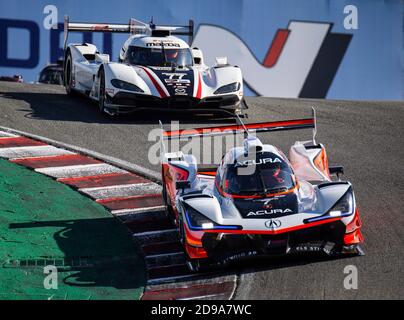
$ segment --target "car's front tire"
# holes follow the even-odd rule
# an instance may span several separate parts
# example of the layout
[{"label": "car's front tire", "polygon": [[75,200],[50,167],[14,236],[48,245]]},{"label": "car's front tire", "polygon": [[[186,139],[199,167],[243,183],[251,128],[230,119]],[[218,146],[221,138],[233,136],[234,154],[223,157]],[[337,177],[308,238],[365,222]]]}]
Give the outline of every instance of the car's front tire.
[{"label": "car's front tire", "polygon": [[165,213],[167,217],[174,226],[176,223],[176,221],[174,213],[171,205],[169,202],[168,195],[164,179],[163,182],[162,195],[165,209]]},{"label": "car's front tire", "polygon": [[103,68],[101,68],[99,72],[99,82],[98,101],[99,111],[103,114],[105,114],[105,102],[106,98],[105,83],[105,73]]},{"label": "car's front tire", "polygon": [[194,272],[199,272],[201,271],[200,260],[198,259],[191,259],[187,257],[186,264],[189,270],[189,271]]},{"label": "car's front tire", "polygon": [[181,214],[178,223],[180,241],[184,249],[186,261],[186,264],[190,272],[197,272],[201,271],[201,268],[200,259],[193,259],[189,257],[186,251],[186,240],[184,222],[181,216]]},{"label": "car's front tire", "polygon": [[70,51],[69,49],[66,55],[64,67],[64,84],[66,92],[69,96],[76,96],[77,92],[73,89],[73,63],[72,56]]}]

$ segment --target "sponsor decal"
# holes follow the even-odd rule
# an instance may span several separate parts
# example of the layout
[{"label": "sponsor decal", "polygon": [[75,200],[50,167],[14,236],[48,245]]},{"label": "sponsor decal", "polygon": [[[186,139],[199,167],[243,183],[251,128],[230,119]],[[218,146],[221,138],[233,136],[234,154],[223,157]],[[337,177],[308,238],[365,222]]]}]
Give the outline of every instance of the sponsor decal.
[{"label": "sponsor decal", "polygon": [[186,89],[182,87],[183,88],[177,87],[174,89],[175,95],[187,95]]},{"label": "sponsor decal", "polygon": [[278,158],[265,158],[263,159],[258,159],[260,160],[252,159],[246,160],[241,162],[237,162],[235,166],[236,167],[240,166],[259,165],[269,163],[281,163],[282,161]]},{"label": "sponsor decal", "polygon": [[285,239],[273,240],[268,240],[266,244],[267,244],[267,247],[272,249],[273,248],[277,248],[284,247],[288,245],[288,238],[283,238]]},{"label": "sponsor decal", "polygon": [[271,202],[276,201],[280,199],[285,197],[285,195],[279,195],[266,199],[258,199],[254,201],[260,202],[264,202],[264,205],[269,205],[270,203]]},{"label": "sponsor decal", "polygon": [[[180,45],[181,44],[170,42],[168,42],[164,41],[163,43],[164,47],[178,47],[179,49]],[[147,45],[145,46],[152,47],[161,47],[161,42],[150,42],[145,44]]]},{"label": "sponsor decal", "polygon": [[313,243],[313,244],[308,243],[306,244],[302,244],[295,247],[294,250],[297,252],[324,252],[327,254],[331,254],[335,246],[335,244],[331,242],[325,242],[327,243],[317,244]]},{"label": "sponsor decal", "polygon": [[276,229],[280,227],[281,225],[281,221],[277,219],[270,219],[272,220],[268,220],[265,222],[265,226],[269,229]]},{"label": "sponsor decal", "polygon": [[296,214],[299,212],[297,201],[297,197],[295,193],[291,193],[286,195],[256,199],[233,199],[234,203],[236,207],[239,211],[243,218],[250,219],[266,219],[271,218],[273,219]]},{"label": "sponsor decal", "polygon": [[315,252],[322,251],[323,249],[322,245],[302,245],[295,247],[295,251],[300,252]]},{"label": "sponsor decal", "polygon": [[187,95],[187,88],[191,86],[191,81],[190,79],[186,79],[187,73],[167,73],[163,72],[162,75],[168,77],[163,80],[166,84],[166,86],[172,86],[174,89],[174,94],[177,95]]},{"label": "sponsor decal", "polygon": [[246,43],[236,34],[220,26],[214,25],[200,24],[191,47],[203,48],[205,61],[209,65],[214,64],[215,57],[226,56],[231,63],[241,67],[244,80],[248,87],[258,95],[278,97],[303,98],[325,98],[352,39],[352,34],[331,32],[333,24],[328,22],[304,21],[295,21],[291,20],[286,28],[280,28],[275,32],[272,42],[268,44],[268,50],[263,59],[258,60],[256,55]]},{"label": "sponsor decal", "polygon": [[100,25],[95,25],[91,28],[95,31],[107,31],[112,30],[112,31],[116,30],[114,28],[110,28],[108,25],[104,24],[98,24]]},{"label": "sponsor decal", "polygon": [[254,250],[250,251],[242,252],[228,256],[225,258],[223,260],[224,263],[227,263],[231,261],[237,260],[242,258],[249,257],[253,256],[258,255],[258,252]]},{"label": "sponsor decal", "polygon": [[258,216],[276,214],[280,214],[293,213],[293,211],[291,209],[287,208],[285,209],[273,209],[267,210],[267,209],[255,211],[256,212],[252,211],[247,214],[247,217],[252,216]]},{"label": "sponsor decal", "polygon": [[272,204],[268,203],[269,202],[265,202],[263,206],[264,209],[272,209]]},{"label": "sponsor decal", "polygon": [[171,96],[192,96],[193,90],[194,72],[191,70],[182,70],[182,72],[168,72],[167,69],[162,69],[152,68],[157,77],[164,83],[165,87]]},{"label": "sponsor decal", "polygon": [[264,202],[263,205],[263,209],[271,209],[273,208],[273,204],[270,202],[276,201],[281,198],[285,196],[283,195],[278,195],[280,196],[276,196],[268,199],[262,200],[258,200],[256,201],[263,202]]}]

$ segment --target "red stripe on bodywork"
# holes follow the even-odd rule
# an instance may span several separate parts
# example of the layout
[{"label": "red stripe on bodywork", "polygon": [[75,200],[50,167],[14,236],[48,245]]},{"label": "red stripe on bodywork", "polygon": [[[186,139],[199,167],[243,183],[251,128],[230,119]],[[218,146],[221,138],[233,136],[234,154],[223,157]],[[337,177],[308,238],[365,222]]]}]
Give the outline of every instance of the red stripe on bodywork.
[{"label": "red stripe on bodywork", "polygon": [[199,71],[197,71],[198,73],[198,83],[196,95],[196,98],[201,99],[201,94],[202,88],[201,81],[202,83],[201,77]]},{"label": "red stripe on bodywork", "polygon": [[198,174],[203,175],[214,176],[216,175],[216,171],[198,171]]},{"label": "red stripe on bodywork", "polygon": [[58,181],[71,186],[78,188],[82,188],[103,187],[117,185],[133,184],[142,183],[148,182],[149,181],[137,175],[129,173],[110,173],[108,174],[104,174],[82,177],[63,178],[59,178]]},{"label": "red stripe on bodywork", "polygon": [[[231,126],[209,127],[190,129],[185,129],[170,131],[164,131],[162,136],[168,137],[184,135],[190,134],[191,135],[197,133],[199,134],[212,132],[213,131],[217,132],[236,131],[240,131],[244,130],[242,125],[232,125]],[[257,123],[245,124],[246,129],[263,129],[268,128],[283,127],[299,125],[314,125],[314,121],[313,117],[308,119],[304,119],[290,120],[270,122]]]},{"label": "red stripe on bodywork", "polygon": [[107,31],[109,30],[109,26],[107,25],[96,25],[91,28],[95,31]]},{"label": "red stripe on bodywork", "polygon": [[269,48],[264,60],[263,65],[268,68],[270,68],[274,66],[278,60],[280,56],[282,50],[285,44],[290,32],[290,30],[286,29],[279,29],[276,34],[270,47]]},{"label": "red stripe on bodywork", "polygon": [[56,167],[76,165],[95,164],[102,163],[102,162],[92,158],[86,156],[75,154],[68,154],[70,155],[51,156],[37,157],[33,157],[20,159],[10,160],[12,162],[36,169],[37,168]]},{"label": "red stripe on bodywork", "polygon": [[111,210],[130,209],[144,208],[158,206],[163,205],[163,202],[161,194],[152,194],[148,195],[136,196],[117,198],[112,198],[96,200],[99,203],[103,205]]},{"label": "red stripe on bodywork", "polygon": [[168,97],[164,91],[151,73],[144,67],[141,68],[146,72],[146,73],[159,93],[162,98]]},{"label": "red stripe on bodywork", "polygon": [[141,299],[144,300],[168,300],[183,299],[195,297],[200,297],[214,295],[226,295],[226,297],[221,297],[225,299],[229,299],[234,289],[234,282],[230,281],[219,283],[200,284],[183,287],[170,288],[166,289],[154,290],[145,291]]},{"label": "red stripe on bodywork", "polygon": [[6,137],[0,139],[0,148],[20,147],[27,146],[43,146],[48,144],[38,141],[34,140],[24,137]]}]

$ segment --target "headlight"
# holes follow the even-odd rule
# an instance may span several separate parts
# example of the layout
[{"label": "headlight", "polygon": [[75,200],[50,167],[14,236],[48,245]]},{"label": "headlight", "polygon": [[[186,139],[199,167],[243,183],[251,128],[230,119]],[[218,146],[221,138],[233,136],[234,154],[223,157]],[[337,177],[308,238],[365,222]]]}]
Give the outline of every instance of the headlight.
[{"label": "headlight", "polygon": [[137,86],[128,82],[116,79],[112,79],[111,82],[111,84],[116,88],[131,91],[138,92],[143,92],[141,93],[145,92]]},{"label": "headlight", "polygon": [[353,193],[351,189],[333,206],[333,207],[324,214],[323,214],[319,216],[306,219],[303,219],[304,223],[308,223],[329,219],[346,217],[352,215],[354,212],[355,206],[355,202]]},{"label": "headlight", "polygon": [[240,84],[239,82],[235,82],[221,87],[214,92],[214,94],[222,94],[234,92],[239,90],[240,88]]},{"label": "headlight", "polygon": [[216,223],[205,216],[194,209],[188,206],[186,206],[185,213],[185,215],[187,222],[188,227],[192,230],[196,230],[201,231],[199,230],[220,229],[241,229],[241,226],[221,225]]},{"label": "headlight", "polygon": [[185,212],[186,212],[186,216],[188,224],[190,228],[199,228],[203,229],[207,227],[209,228],[210,227],[211,228],[216,225],[215,223],[206,217],[195,210],[189,207],[188,207]]},{"label": "headlight", "polygon": [[354,207],[353,193],[351,192],[347,192],[329,211],[329,215],[333,217],[337,217],[343,215],[348,215],[353,213]]}]

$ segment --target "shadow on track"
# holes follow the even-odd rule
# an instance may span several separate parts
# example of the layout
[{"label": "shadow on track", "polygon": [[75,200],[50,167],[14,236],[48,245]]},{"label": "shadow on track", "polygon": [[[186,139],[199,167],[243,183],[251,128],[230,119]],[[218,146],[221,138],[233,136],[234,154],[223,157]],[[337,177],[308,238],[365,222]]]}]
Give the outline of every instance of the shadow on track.
[{"label": "shadow on track", "polygon": [[318,263],[355,257],[357,256],[348,254],[336,256],[329,256],[324,253],[312,253],[308,252],[306,253],[294,254],[282,256],[264,257],[258,257],[249,261],[241,261],[229,268],[236,268],[240,274],[245,274],[268,270],[284,269],[286,268],[317,263]]},{"label": "shadow on track", "polygon": [[37,257],[44,260],[49,261],[56,259],[56,265],[64,283],[76,287],[113,287],[119,289],[134,289],[143,287],[146,281],[144,272],[145,268],[138,248],[131,240],[129,233],[125,234],[126,229],[114,217],[108,218],[86,219],[68,220],[40,221],[25,223],[12,223],[9,227],[13,229],[23,229],[28,235],[32,228],[42,228],[46,230],[54,229],[53,237],[63,256],[59,257]]},{"label": "shadow on track", "polygon": [[156,110],[138,111],[131,114],[116,116],[112,116],[104,115],[99,112],[97,104],[84,96],[74,97],[67,96],[66,94],[52,93],[24,92],[0,92],[1,95],[5,98],[24,101],[29,104],[30,109],[22,110],[18,110],[27,112],[25,117],[40,120],[42,119],[56,121],[66,121],[90,123],[111,124],[157,124],[160,119],[164,123],[172,121],[179,121],[185,124],[195,124],[236,123],[236,120],[227,116],[197,115],[187,112],[182,113]]},{"label": "shadow on track", "polygon": [[223,273],[225,275],[245,275],[274,270],[291,268],[299,266],[319,264],[339,260],[358,257],[357,255],[349,254],[334,256],[329,256],[321,252],[309,252],[303,253],[279,256],[259,256],[253,257],[243,260],[235,261],[223,267],[216,268],[212,266],[205,270],[200,272],[202,276],[205,272],[208,275],[210,271]]},{"label": "shadow on track", "polygon": [[[128,239],[118,239],[111,234],[118,221],[112,218],[45,221],[26,223],[18,223],[10,224],[10,228],[26,229],[28,233],[31,228],[47,228],[51,227],[59,229],[52,234],[59,248],[64,254],[67,265],[58,267],[65,283],[77,287],[113,287],[119,289],[132,289],[144,286],[145,279],[139,276],[142,272],[138,271],[144,268],[139,259],[139,249]],[[352,257],[352,255],[333,257],[318,253],[308,253],[285,256],[263,257],[250,258],[242,261],[235,262],[224,267],[217,268],[213,266],[199,274],[201,278],[213,275],[239,275],[279,269],[284,269]],[[108,239],[104,236],[108,233]],[[40,257],[46,259],[52,257]],[[85,263],[80,265],[80,261]]]}]

